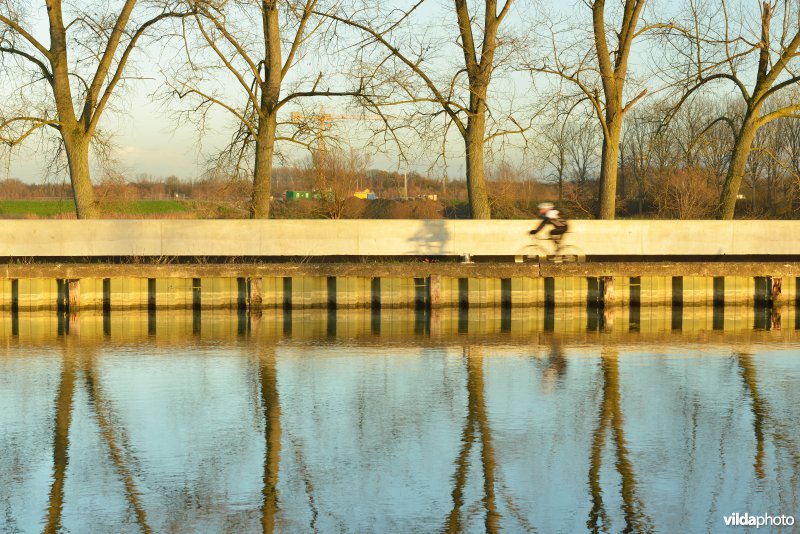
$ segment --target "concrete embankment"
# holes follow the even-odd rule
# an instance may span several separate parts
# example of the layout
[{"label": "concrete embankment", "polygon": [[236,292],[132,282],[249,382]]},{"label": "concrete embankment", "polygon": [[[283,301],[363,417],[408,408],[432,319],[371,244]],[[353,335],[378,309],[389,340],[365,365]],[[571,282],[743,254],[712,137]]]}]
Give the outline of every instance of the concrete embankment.
[{"label": "concrete embankment", "polygon": [[399,263],[255,264],[204,265],[200,264],[153,265],[149,264],[7,264],[0,267],[0,309],[14,310],[79,309],[216,308],[266,309],[271,308],[368,308],[423,307],[427,308],[508,306],[518,307],[606,305],[613,306],[678,304],[687,306],[716,304],[745,305],[760,303],[795,304],[800,276],[800,265],[794,263],[754,262],[681,263],[664,262],[552,264],[403,262]]},{"label": "concrete embankment", "polygon": [[0,230],[0,308],[16,310],[57,309],[193,308],[281,308],[514,307],[603,305],[795,303],[800,272],[800,221],[574,221],[563,243],[578,263],[553,262],[554,243],[529,236],[532,221],[316,221],[151,221],[102,220],[98,221],[7,221]]}]

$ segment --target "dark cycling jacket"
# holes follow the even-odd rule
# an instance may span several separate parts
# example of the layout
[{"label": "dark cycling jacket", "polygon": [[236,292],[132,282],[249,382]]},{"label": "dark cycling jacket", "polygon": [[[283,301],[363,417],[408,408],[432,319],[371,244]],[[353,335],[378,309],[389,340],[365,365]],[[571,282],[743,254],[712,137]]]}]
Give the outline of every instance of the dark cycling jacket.
[{"label": "dark cycling jacket", "polygon": [[542,230],[545,225],[549,223],[553,225],[557,229],[561,229],[563,228],[565,232],[568,225],[566,220],[561,216],[560,212],[556,209],[552,209],[545,214],[541,216],[542,220],[540,224],[532,233],[537,233]]}]

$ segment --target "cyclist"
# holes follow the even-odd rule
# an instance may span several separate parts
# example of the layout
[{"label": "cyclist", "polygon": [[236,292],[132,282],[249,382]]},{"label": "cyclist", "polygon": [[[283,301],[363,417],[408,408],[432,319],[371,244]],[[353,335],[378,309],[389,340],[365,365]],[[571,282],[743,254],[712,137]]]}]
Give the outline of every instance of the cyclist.
[{"label": "cyclist", "polygon": [[535,235],[544,228],[545,225],[550,224],[554,226],[550,233],[550,239],[554,241],[558,247],[563,234],[567,232],[568,228],[567,222],[562,216],[559,210],[555,209],[554,204],[549,202],[538,203],[539,215],[542,220],[538,227],[530,231],[530,235]]}]

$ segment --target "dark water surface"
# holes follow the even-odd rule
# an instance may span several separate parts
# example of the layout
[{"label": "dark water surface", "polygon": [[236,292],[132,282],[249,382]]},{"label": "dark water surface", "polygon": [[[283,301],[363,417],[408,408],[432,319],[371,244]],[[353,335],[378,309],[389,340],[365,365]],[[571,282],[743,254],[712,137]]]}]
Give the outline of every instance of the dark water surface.
[{"label": "dark water surface", "polygon": [[17,317],[16,331],[0,326],[0,532],[442,532],[723,531],[728,514],[800,516],[800,338],[792,323],[748,317],[728,328],[717,329],[713,314],[675,329],[674,314],[643,311],[636,324],[578,312],[579,317],[529,318],[484,312],[421,325],[415,313],[377,317],[367,312],[268,315],[258,318],[217,312],[200,317],[182,312],[73,318]]}]

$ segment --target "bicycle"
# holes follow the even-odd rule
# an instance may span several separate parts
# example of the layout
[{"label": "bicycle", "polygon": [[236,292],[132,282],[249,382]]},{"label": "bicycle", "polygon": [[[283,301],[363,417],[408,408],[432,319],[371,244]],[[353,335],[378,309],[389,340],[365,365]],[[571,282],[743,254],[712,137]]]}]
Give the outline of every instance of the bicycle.
[{"label": "bicycle", "polygon": [[[552,239],[548,233],[544,238],[541,233],[532,236],[532,243],[523,247],[521,253],[516,256],[516,262],[522,263],[524,258],[535,259],[540,263],[547,261],[555,263],[577,263],[586,261],[586,254],[577,246],[563,243],[566,233],[561,239],[557,240]],[[550,242],[546,246],[545,242]]]}]

